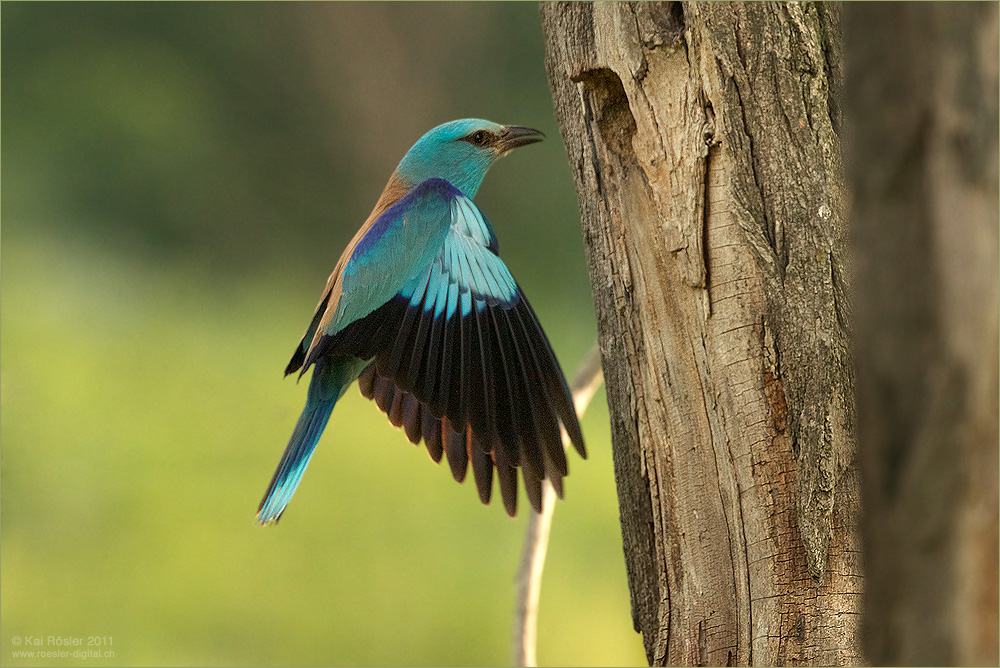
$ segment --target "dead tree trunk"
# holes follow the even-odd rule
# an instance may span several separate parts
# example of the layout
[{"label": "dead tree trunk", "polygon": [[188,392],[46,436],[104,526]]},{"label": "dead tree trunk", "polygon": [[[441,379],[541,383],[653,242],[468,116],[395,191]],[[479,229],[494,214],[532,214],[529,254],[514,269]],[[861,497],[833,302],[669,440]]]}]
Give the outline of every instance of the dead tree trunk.
[{"label": "dead tree trunk", "polygon": [[844,8],[849,72],[850,163],[855,196],[853,235],[858,338],[859,439],[864,485],[864,545],[868,581],[865,624],[868,655],[876,665],[997,665],[998,655],[998,247],[998,15],[996,3],[850,3]]},{"label": "dead tree trunk", "polygon": [[543,3],[549,81],[579,195],[608,394],[625,551],[635,627],[642,632],[650,664],[851,664],[861,661],[857,641],[862,583],[858,541],[859,490],[854,441],[853,375],[848,353],[845,262],[846,230],[837,102],[841,77],[838,6],[809,4]]}]

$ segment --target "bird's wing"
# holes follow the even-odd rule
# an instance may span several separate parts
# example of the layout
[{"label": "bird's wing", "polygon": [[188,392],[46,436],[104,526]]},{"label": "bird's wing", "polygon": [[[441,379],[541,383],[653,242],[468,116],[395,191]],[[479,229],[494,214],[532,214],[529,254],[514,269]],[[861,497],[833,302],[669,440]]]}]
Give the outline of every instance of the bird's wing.
[{"label": "bird's wing", "polygon": [[354,320],[366,315],[389,299],[430,261],[437,252],[448,229],[447,213],[453,194],[459,192],[443,179],[430,179],[407,192],[391,180],[372,213],[345,249],[328,280],[312,319],[285,370],[285,375],[301,369],[303,374],[317,357],[310,353],[322,336],[332,335]]},{"label": "bird's wing", "polygon": [[[393,284],[385,281],[364,295],[377,294],[381,304],[339,327],[320,325],[305,365],[324,355],[350,355],[372,361],[359,378],[363,395],[374,399],[395,425],[404,427],[412,442],[423,440],[436,461],[446,454],[456,480],[463,480],[470,460],[482,500],[489,501],[495,467],[506,509],[512,515],[516,509],[517,467],[521,468],[531,505],[540,508],[541,480],[548,477],[559,491],[567,466],[560,432],[560,423],[581,455],[585,455],[583,440],[566,383],[551,346],[525,296],[498,255],[495,235],[487,220],[469,199],[453,188],[448,199],[443,237],[420,270],[386,297]],[[351,287],[345,278],[338,308],[354,314],[348,303]]]}]

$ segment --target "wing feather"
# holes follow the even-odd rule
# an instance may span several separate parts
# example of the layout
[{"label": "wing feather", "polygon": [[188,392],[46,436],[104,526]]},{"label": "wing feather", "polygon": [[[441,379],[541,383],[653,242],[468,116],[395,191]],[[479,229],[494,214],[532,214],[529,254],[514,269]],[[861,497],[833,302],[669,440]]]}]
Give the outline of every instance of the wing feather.
[{"label": "wing feather", "polygon": [[421,419],[422,411],[420,402],[410,393],[404,393],[404,400],[401,417],[406,435],[411,442],[415,444],[419,444],[421,436]]},{"label": "wing feather", "polygon": [[423,437],[426,449],[431,457],[435,462],[440,462],[443,454],[442,435],[442,419],[434,417],[426,405],[423,406],[422,423]]},{"label": "wing feather", "polygon": [[480,443],[477,443],[470,425],[467,429],[467,438],[469,458],[480,499],[485,504],[489,504],[492,495],[493,463],[491,456]]},{"label": "wing feather", "polygon": [[445,451],[454,479],[460,483],[464,481],[468,468],[468,455],[466,437],[464,428],[460,431],[456,430],[454,425],[448,419],[442,420],[445,436]]}]

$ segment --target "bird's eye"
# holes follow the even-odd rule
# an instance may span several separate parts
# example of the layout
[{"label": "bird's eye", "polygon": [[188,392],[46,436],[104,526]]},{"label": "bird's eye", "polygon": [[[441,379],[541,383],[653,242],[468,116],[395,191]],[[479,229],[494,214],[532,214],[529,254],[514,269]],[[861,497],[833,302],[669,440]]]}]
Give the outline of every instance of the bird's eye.
[{"label": "bird's eye", "polygon": [[487,139],[487,132],[480,130],[472,134],[470,139],[473,144],[477,146],[481,146],[485,144]]}]

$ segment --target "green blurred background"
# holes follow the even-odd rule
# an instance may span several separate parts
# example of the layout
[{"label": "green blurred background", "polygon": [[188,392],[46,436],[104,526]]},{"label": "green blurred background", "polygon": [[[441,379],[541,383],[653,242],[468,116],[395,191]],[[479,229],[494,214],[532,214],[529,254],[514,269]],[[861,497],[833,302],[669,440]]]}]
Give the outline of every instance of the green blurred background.
[{"label": "green blurred background", "polygon": [[[508,665],[514,590],[526,513],[509,520],[498,503],[482,507],[470,482],[458,485],[353,389],[339,405],[290,510],[277,528],[256,527],[253,515],[303,402],[306,385],[280,376],[341,250],[367,215],[398,159],[423,132],[444,121],[470,116],[540,128],[548,141],[518,151],[493,169],[476,199],[497,228],[504,258],[531,298],[569,376],[596,337],[575,198],[546,83],[541,32],[535,3],[362,4],[4,3],[2,9],[2,213],[0,393],[0,527],[0,664],[75,665],[81,660],[15,658],[25,636],[111,637],[114,657],[85,661],[94,665]],[[603,391],[583,421],[591,459],[572,458],[566,497],[556,512],[540,607],[539,661],[564,665],[644,664],[640,638],[631,627]]]}]

